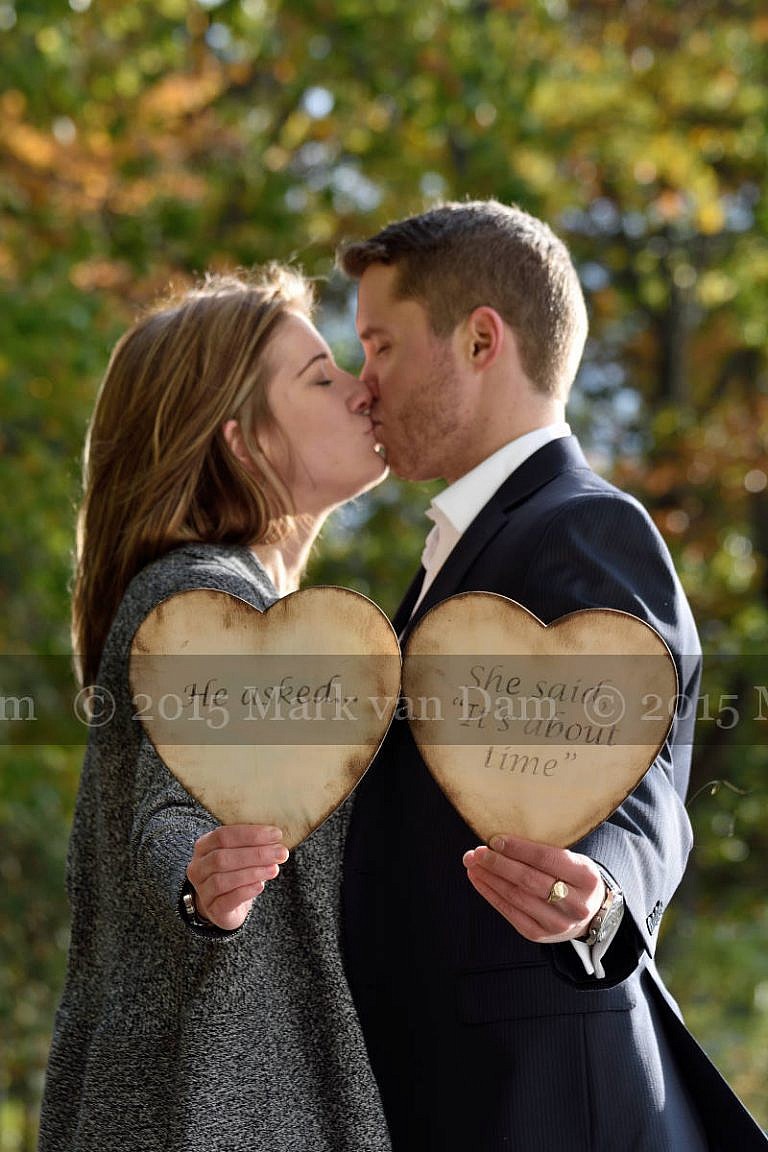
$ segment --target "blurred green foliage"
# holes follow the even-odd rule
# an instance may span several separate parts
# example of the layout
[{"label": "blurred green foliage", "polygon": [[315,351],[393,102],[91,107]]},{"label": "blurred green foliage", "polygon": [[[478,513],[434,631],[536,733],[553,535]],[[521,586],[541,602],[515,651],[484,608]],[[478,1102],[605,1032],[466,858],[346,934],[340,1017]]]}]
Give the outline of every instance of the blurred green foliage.
[{"label": "blurred green foliage", "polygon": [[[704,685],[691,810],[698,842],[683,886],[665,921],[661,963],[695,1033],[760,1119],[768,1123],[768,964],[766,745],[768,705],[757,692],[768,649],[768,312],[767,103],[768,17],[757,0],[428,0],[417,5],[398,0],[68,0],[0,0],[0,485],[6,508],[0,540],[0,651],[66,653],[70,559],[82,437],[94,393],[115,336],[156,292],[203,270],[292,257],[325,278],[323,325],[349,366],[356,364],[348,290],[331,271],[334,245],[444,197],[487,196],[513,201],[551,221],[572,247],[589,300],[593,330],[570,413],[597,465],[645,501],[673,550],[712,659]],[[37,1103],[66,947],[64,854],[82,750],[64,747],[18,748],[6,722],[0,761],[0,1151],[34,1147]],[[309,578],[357,586],[392,612],[421,552],[429,490],[390,482],[339,514],[326,530]]]}]

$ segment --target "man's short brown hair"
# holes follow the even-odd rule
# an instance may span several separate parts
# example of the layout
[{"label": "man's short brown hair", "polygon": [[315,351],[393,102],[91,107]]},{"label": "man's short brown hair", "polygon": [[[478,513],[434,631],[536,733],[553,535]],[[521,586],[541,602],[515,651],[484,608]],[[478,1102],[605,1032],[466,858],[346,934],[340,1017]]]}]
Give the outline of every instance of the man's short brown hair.
[{"label": "man's short brown hair", "polygon": [[566,246],[545,223],[516,207],[491,200],[446,203],[422,214],[390,224],[368,240],[343,244],[337,258],[341,269],[357,280],[373,263],[396,266],[395,294],[398,299],[413,299],[425,305],[434,333],[444,339],[478,306],[492,306],[515,332],[523,369],[537,391],[566,398],[582,355],[587,329],[586,309],[579,281]]}]

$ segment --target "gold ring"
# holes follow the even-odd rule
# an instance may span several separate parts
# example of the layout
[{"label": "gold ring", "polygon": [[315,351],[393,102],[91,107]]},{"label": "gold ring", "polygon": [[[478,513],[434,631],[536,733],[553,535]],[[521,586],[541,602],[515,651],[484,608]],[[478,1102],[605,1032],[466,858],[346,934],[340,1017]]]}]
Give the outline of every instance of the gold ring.
[{"label": "gold ring", "polygon": [[563,881],[558,879],[554,881],[550,889],[547,899],[548,903],[554,903],[565,899],[569,893],[568,885]]}]

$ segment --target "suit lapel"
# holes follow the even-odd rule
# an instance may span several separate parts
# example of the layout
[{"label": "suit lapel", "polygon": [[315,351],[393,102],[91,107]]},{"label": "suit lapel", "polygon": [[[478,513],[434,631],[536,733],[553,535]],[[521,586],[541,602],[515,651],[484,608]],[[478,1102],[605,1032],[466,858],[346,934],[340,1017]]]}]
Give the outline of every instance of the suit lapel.
[{"label": "suit lapel", "polygon": [[431,607],[457,592],[469,568],[507,522],[512,511],[542,487],[564,471],[589,467],[575,437],[566,437],[552,441],[531,456],[502,484],[468,527],[444,563],[415,612],[411,613],[423,581],[423,567],[412,582],[396,614],[394,625],[404,645],[408,634],[416,623]]},{"label": "suit lapel", "polygon": [[425,573],[424,567],[420,566],[398,608],[392,622],[394,629],[398,637],[405,627],[412,613],[414,605],[421,590]]}]

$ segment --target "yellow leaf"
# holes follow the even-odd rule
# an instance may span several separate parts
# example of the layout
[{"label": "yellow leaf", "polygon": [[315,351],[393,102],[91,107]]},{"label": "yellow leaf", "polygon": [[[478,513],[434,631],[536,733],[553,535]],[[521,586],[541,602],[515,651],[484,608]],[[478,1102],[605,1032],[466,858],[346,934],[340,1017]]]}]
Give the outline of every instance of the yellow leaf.
[{"label": "yellow leaf", "polygon": [[697,213],[697,223],[700,231],[706,234],[713,234],[721,232],[724,226],[725,220],[723,208],[719,202],[714,200],[710,200],[700,206]]}]

